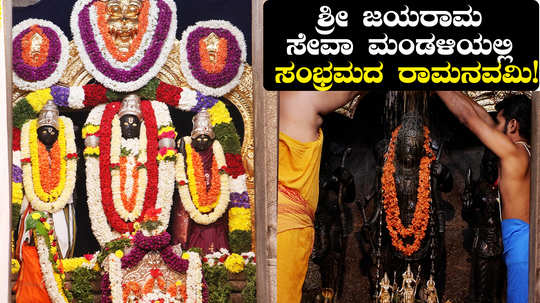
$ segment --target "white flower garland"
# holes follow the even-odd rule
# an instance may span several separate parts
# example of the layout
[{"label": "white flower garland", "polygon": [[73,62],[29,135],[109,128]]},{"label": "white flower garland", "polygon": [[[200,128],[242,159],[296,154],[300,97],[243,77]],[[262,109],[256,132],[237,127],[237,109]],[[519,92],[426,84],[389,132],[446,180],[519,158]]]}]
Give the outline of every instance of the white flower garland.
[{"label": "white flower garland", "polygon": [[[130,212],[125,208],[121,196],[120,168],[111,170],[111,185],[113,201],[115,210],[124,221],[133,222],[141,215],[144,204],[144,199],[147,186],[147,171],[145,167],[139,168],[139,176],[135,207]],[[119,117],[116,114],[112,121],[110,158],[112,163],[118,164],[120,160],[121,146],[121,142],[126,141],[136,143],[138,146],[131,146],[130,149],[133,154],[137,155],[137,162],[144,165],[147,160],[146,147],[147,143],[146,132],[146,128],[143,120],[140,126],[139,140],[123,139],[122,137]],[[126,189],[127,195],[131,194],[134,181],[133,177],[129,172],[126,176]],[[128,159],[131,159],[131,167],[135,166],[134,156],[129,156]],[[131,172],[131,168],[127,171]]]},{"label": "white flower garland", "polygon": [[123,303],[123,292],[122,281],[123,273],[121,267],[121,259],[114,254],[110,254],[108,257],[108,270],[110,283],[111,295],[113,303]]},{"label": "white flower garland", "polygon": [[[205,264],[207,264],[210,266],[224,265],[224,262],[220,261],[220,259],[224,256],[228,256],[232,254],[227,250],[228,249],[222,248],[220,250],[213,253],[207,254],[204,258],[206,259]],[[243,257],[245,265],[250,264],[256,264],[255,261],[255,253],[251,251],[249,252],[245,252],[240,254],[241,257]]]},{"label": "white flower garland", "polygon": [[143,296],[140,302],[143,303],[151,303],[158,302],[156,301],[161,299],[164,300],[159,302],[166,303],[178,303],[179,301],[170,296],[168,293],[163,293],[158,290],[154,290],[154,291],[148,294]]},{"label": "white flower garland", "polygon": [[[28,163],[22,166],[24,190],[25,194],[33,209],[38,211],[42,211],[50,213],[54,213],[64,208],[71,198],[74,190],[76,179],[77,158],[66,159],[66,179],[64,188],[61,194],[56,201],[50,202],[42,201],[36,194],[34,190],[32,171],[32,164]],[[66,149],[66,155],[77,153],[76,149],[74,131],[72,122],[69,118],[62,116],[58,117],[64,122],[64,129]],[[21,158],[30,158],[29,134],[30,124],[34,120],[28,120],[23,126],[21,132]]]},{"label": "white flower garland", "polygon": [[[186,166],[184,156],[178,152],[176,164],[176,180],[183,183],[182,185],[178,185],[181,201],[184,208],[189,214],[190,218],[199,224],[206,225],[213,223],[223,216],[227,209],[230,200],[229,181],[229,176],[225,173],[221,174],[220,177],[221,187],[217,205],[210,214],[202,214],[193,203],[186,173]],[[211,148],[216,160],[218,169],[226,166],[226,163],[224,153],[220,143],[215,139]],[[191,145],[191,137],[184,137],[183,140],[186,145]]]},{"label": "white flower garland", "polygon": [[[86,181],[88,200],[87,200],[93,233],[102,247],[108,242],[120,237],[120,233],[112,230],[107,220],[101,201],[100,172],[99,158],[95,157],[86,157]],[[166,230],[169,220],[174,189],[175,171],[173,161],[158,161],[158,178],[157,194],[155,208],[157,209],[161,208],[159,219],[162,223],[155,232],[159,233]],[[154,110],[158,131],[161,126],[173,125],[169,114],[162,111],[168,111],[167,106],[160,106],[162,102],[152,101],[151,103]],[[91,124],[96,125],[100,125],[105,105],[99,105],[91,111],[84,126]],[[151,161],[157,161],[156,159],[148,159]]]},{"label": "white flower garland", "polygon": [[15,38],[22,32],[33,25],[38,25],[42,27],[47,27],[53,30],[57,34],[60,41],[60,57],[55,71],[47,78],[43,80],[33,82],[27,81],[21,78],[13,71],[13,81],[16,86],[22,90],[31,91],[37,90],[49,87],[59,81],[65,70],[69,57],[69,41],[61,29],[50,21],[39,19],[26,19],[12,28],[12,37]]},{"label": "white flower garland", "polygon": [[[171,11],[171,21],[167,36],[160,53],[156,61],[150,69],[138,79],[130,82],[122,82],[113,80],[99,71],[89,57],[85,47],[85,41],[83,41],[81,36],[78,22],[80,13],[83,8],[95,0],[78,0],[75,4],[72,11],[70,23],[74,41],[79,53],[82,62],[88,72],[100,83],[106,87],[119,92],[129,92],[134,91],[144,86],[153,78],[157,75],[166,62],[175,40],[177,26],[176,11],[176,4],[171,0],[163,0],[169,7]],[[134,54],[133,65],[125,68],[134,68],[142,59],[147,51],[143,45],[147,40],[142,39],[141,46],[144,50],[138,51]],[[149,26],[153,22],[153,18],[157,19],[159,12],[158,10],[149,10]],[[110,57],[106,55],[108,53],[101,52],[103,58],[113,65],[115,61],[110,61]],[[156,7],[156,0],[148,0],[154,4],[150,5]],[[94,31],[94,37],[99,37],[100,33],[97,35]],[[101,43],[97,39],[98,44]],[[150,15],[153,12],[154,16]]]},{"label": "white flower garland", "polygon": [[227,21],[223,20],[209,20],[207,21],[199,21],[194,25],[190,26],[182,33],[182,37],[180,41],[180,59],[182,72],[185,77],[188,84],[195,89],[207,95],[218,97],[225,95],[237,86],[243,73],[244,65],[241,63],[235,76],[230,82],[220,87],[216,88],[204,85],[198,80],[195,77],[191,71],[190,64],[188,60],[188,50],[187,41],[190,33],[200,27],[217,28],[215,29],[221,28],[229,31],[236,39],[241,52],[241,61],[246,62],[246,45],[243,33],[238,28]]},{"label": "white flower garland", "polygon": [[56,280],[54,276],[54,270],[51,263],[49,259],[49,249],[47,244],[42,236],[36,235],[37,249],[39,258],[40,266],[44,283],[51,302],[56,303],[67,303],[68,301],[64,299],[64,297],[60,291],[57,284]]},{"label": "white flower garland", "polygon": [[198,253],[192,252],[188,252],[189,256],[189,262],[187,274],[186,279],[186,288],[187,298],[186,303],[203,303],[202,294],[202,265],[200,257]]}]

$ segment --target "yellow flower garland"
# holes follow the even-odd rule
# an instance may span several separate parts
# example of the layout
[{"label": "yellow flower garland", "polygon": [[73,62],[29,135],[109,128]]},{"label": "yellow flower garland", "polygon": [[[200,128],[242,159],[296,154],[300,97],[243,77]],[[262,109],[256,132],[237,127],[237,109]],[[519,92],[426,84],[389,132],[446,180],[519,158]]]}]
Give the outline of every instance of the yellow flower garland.
[{"label": "yellow flower garland", "polygon": [[22,204],[23,196],[23,187],[22,182],[16,183],[17,182],[13,182],[12,185],[12,203],[21,205]]},{"label": "yellow flower garland", "polygon": [[37,90],[28,94],[25,98],[29,104],[30,104],[34,111],[34,112],[39,113],[46,102],[53,99],[50,88],[47,88],[43,89]]},{"label": "yellow flower garland", "polygon": [[250,209],[237,207],[229,209],[229,230],[234,230],[251,231],[251,216]]},{"label": "yellow flower garland", "polygon": [[93,135],[99,131],[100,127],[99,125],[88,124],[84,126],[82,130],[82,138],[85,139],[89,134]]},{"label": "yellow flower garland", "polygon": [[208,110],[209,113],[211,118],[211,122],[212,126],[214,126],[221,123],[230,123],[232,120],[227,109],[226,108],[225,104],[223,102],[219,101],[213,106],[209,109]]},{"label": "yellow flower garland", "polygon": [[44,202],[52,202],[56,201],[64,189],[66,181],[66,151],[65,128],[64,123],[62,119],[58,119],[59,125],[59,132],[57,140],[59,145],[60,153],[60,172],[59,181],[56,187],[51,190],[50,193],[46,193],[41,186],[41,178],[39,168],[39,161],[37,129],[37,119],[31,121],[29,133],[29,137],[30,155],[32,167],[32,177],[34,186],[34,190],[37,196]]}]

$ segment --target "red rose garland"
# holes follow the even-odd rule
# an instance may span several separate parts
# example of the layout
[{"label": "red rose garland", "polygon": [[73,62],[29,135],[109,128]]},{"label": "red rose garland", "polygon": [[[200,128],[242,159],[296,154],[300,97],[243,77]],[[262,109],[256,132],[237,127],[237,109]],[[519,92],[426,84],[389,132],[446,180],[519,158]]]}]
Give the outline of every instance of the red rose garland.
[{"label": "red rose garland", "polygon": [[[121,107],[119,102],[108,103],[101,119],[100,138],[100,182],[102,194],[102,205],[108,221],[113,230],[122,233],[133,231],[133,222],[125,222],[115,210],[112,197],[111,180],[110,146],[111,136],[111,126],[112,120]],[[156,159],[158,150],[157,142],[157,126],[152,106],[149,101],[142,101],[141,104],[142,115],[145,122],[147,139],[147,154],[148,160],[146,163],[147,174],[148,178],[143,209],[142,214],[148,209],[155,207],[157,195],[157,182],[158,172]],[[141,216],[137,221],[143,220]]]}]

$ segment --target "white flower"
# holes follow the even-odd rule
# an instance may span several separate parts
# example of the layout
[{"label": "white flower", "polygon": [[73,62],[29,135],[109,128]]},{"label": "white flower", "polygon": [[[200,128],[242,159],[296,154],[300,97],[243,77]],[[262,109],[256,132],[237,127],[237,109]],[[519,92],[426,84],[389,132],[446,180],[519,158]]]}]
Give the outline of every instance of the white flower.
[{"label": "white flower", "polygon": [[42,276],[49,297],[53,303],[67,303],[67,300],[64,299],[63,292],[59,287],[56,282],[54,275],[54,270],[51,263],[49,259],[49,249],[47,244],[42,236],[37,236],[37,248]]},{"label": "white flower", "polygon": [[69,92],[68,101],[68,105],[70,108],[77,109],[82,109],[85,107],[84,103],[85,95],[84,90],[82,86],[72,86],[74,87],[70,87]]},{"label": "white flower", "polygon": [[231,192],[242,193],[246,191],[247,191],[246,181],[247,179],[247,174],[243,174],[236,177],[237,178],[230,177],[229,179]]},{"label": "white flower", "polygon": [[187,87],[182,87],[182,91],[180,94],[180,99],[178,104],[177,107],[178,108],[185,111],[189,111],[198,103],[197,99],[197,95],[196,91],[191,89]]}]

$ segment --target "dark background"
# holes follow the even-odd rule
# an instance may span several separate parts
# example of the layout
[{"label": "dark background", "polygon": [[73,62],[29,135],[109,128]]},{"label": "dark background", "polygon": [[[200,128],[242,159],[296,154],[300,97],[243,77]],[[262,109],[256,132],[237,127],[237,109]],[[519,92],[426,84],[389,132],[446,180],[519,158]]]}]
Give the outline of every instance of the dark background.
[{"label": "dark background", "polygon": [[[176,38],[180,39],[183,31],[189,26],[194,24],[199,21],[204,21],[213,19],[229,21],[243,32],[246,41],[247,51],[247,62],[251,64],[251,0],[236,0],[232,1],[224,0],[175,0],[177,8],[177,29]],[[13,7],[13,26],[24,20],[30,18],[46,19],[59,26],[70,40],[72,39],[71,29],[69,23],[73,4],[77,1],[69,0],[42,0],[38,3],[27,7]]]}]

